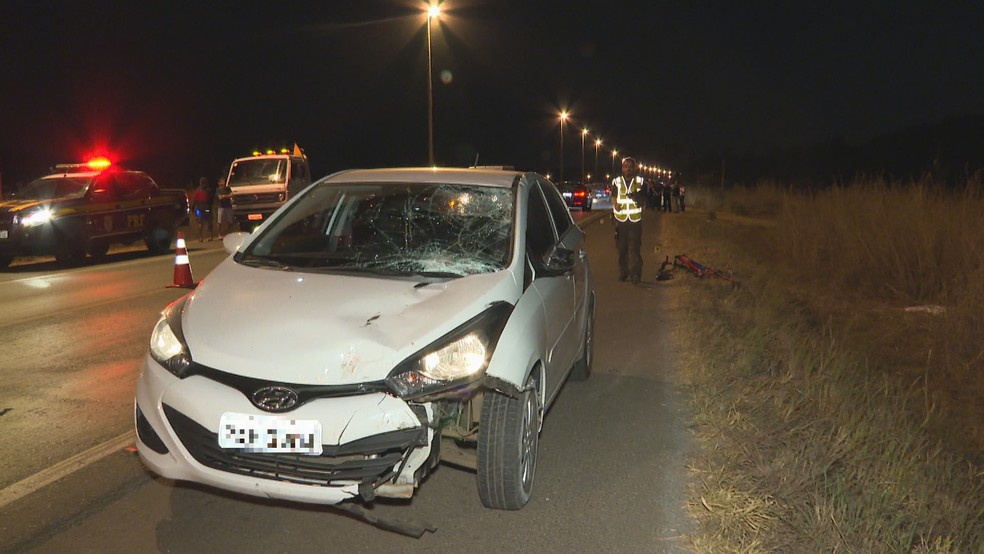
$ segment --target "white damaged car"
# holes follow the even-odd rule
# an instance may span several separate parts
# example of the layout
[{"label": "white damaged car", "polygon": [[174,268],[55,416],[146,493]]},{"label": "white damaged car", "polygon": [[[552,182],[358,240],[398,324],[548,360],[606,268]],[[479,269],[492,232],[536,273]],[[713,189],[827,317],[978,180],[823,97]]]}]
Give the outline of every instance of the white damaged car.
[{"label": "white damaged car", "polygon": [[284,206],[252,234],[227,235],[223,245],[231,254],[192,292],[166,307],[155,327],[136,389],[135,420],[139,456],[154,472],[171,479],[193,481],[249,495],[323,504],[379,497],[408,498],[441,460],[476,470],[479,498],[490,509],[522,509],[533,490],[538,440],[545,413],[567,379],[584,380],[590,375],[595,297],[583,236],[554,185],[538,174],[504,170],[423,168],[345,171],[323,178]]}]

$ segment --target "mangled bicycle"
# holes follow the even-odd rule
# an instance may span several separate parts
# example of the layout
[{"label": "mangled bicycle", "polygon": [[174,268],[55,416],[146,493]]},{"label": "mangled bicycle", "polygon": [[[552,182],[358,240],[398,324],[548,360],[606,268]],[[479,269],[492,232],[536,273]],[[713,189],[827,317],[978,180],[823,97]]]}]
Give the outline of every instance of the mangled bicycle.
[{"label": "mangled bicycle", "polygon": [[673,278],[674,272],[677,268],[681,268],[688,273],[696,277],[702,278],[705,277],[725,280],[730,282],[734,282],[734,272],[718,270],[699,262],[684,254],[676,255],[672,261],[670,259],[668,255],[662,263],[659,272],[657,276],[657,280],[667,280]]}]

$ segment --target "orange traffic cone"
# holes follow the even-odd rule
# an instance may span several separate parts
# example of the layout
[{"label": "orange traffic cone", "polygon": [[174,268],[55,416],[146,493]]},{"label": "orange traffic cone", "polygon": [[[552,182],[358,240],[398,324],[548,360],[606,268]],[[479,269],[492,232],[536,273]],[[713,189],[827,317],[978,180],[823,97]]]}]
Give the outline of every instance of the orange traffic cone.
[{"label": "orange traffic cone", "polygon": [[197,286],[192,275],[189,257],[187,251],[183,233],[179,231],[177,235],[176,244],[176,257],[174,271],[174,280],[173,284],[167,286],[167,288],[187,288],[192,289]]}]

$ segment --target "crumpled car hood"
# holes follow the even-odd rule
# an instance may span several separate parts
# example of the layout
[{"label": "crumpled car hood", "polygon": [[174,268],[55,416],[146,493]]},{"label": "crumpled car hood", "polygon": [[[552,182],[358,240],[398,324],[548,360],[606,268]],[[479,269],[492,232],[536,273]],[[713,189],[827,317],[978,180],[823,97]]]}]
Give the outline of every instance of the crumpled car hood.
[{"label": "crumpled car hood", "polygon": [[295,272],[245,267],[229,259],[224,261],[200,284],[184,307],[183,330],[193,361],[221,371],[248,377],[300,384],[349,384],[382,380],[397,364],[499,300],[515,304],[522,290],[509,270],[420,285],[420,280]]}]

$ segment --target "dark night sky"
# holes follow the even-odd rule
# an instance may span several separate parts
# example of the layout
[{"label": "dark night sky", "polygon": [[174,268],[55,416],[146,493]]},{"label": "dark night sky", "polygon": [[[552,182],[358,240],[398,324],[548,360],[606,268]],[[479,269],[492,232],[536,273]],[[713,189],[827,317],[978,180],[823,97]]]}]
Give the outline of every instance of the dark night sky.
[{"label": "dark night sky", "polygon": [[[840,138],[852,142],[953,116],[984,113],[984,4],[977,2],[830,2],[447,0],[441,22],[434,29],[435,148],[438,165],[470,165],[479,154],[479,164],[509,164],[557,176],[560,133],[557,114],[564,107],[573,113],[565,135],[565,169],[571,177],[580,170],[580,127],[586,125],[593,135],[647,163],[676,163],[709,151],[758,152]],[[314,3],[260,2],[45,2],[6,0],[0,3],[0,167],[5,181],[35,177],[51,164],[77,159],[98,147],[168,183],[204,174],[215,179],[233,158],[261,146],[299,143],[308,153],[316,176],[343,168],[425,164],[427,159],[426,31],[420,3],[406,0],[330,0]],[[588,171],[595,165],[590,138],[585,157]],[[601,151],[600,166],[611,166],[611,152]]]}]

